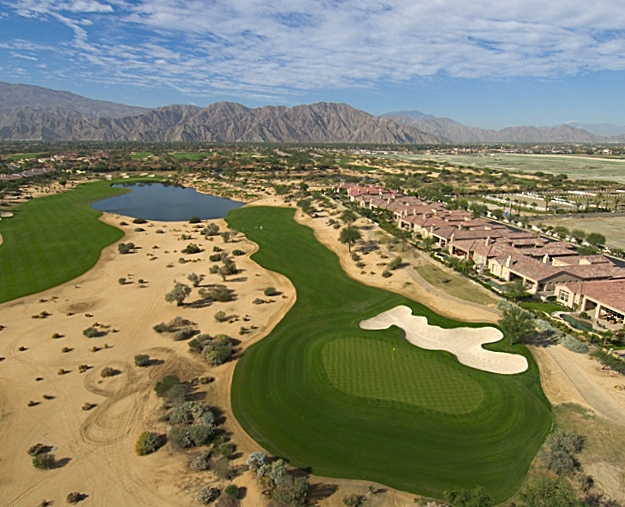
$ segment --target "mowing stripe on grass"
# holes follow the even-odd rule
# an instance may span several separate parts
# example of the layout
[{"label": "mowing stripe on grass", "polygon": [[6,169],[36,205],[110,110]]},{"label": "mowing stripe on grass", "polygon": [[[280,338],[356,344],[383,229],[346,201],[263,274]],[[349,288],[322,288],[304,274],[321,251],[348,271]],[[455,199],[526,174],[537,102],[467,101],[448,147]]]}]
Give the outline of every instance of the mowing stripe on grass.
[{"label": "mowing stripe on grass", "polygon": [[4,240],[0,248],[0,303],[45,290],[76,278],[95,265],[103,248],[123,237],[123,231],[98,221],[102,213],[89,207],[92,202],[124,193],[125,189],[111,187],[111,182],[96,182],[81,185],[70,191],[34,199],[15,208],[13,217],[0,221],[0,232]]},{"label": "mowing stripe on grass", "polygon": [[[359,329],[357,323],[403,303],[412,308],[413,314],[426,316],[432,325],[448,327],[468,326],[439,316],[425,307],[400,295],[360,284],[344,275],[336,255],[317,242],[311,229],[296,224],[290,209],[251,207],[231,211],[226,218],[230,226],[241,231],[260,246],[253,259],[266,268],[286,275],[297,289],[297,302],[269,336],[247,349],[235,368],[231,398],[234,415],[246,431],[265,449],[319,475],[370,480],[407,491],[440,498],[447,488],[484,486],[501,502],[516,493],[551,424],[550,407],[541,389],[537,367],[526,348],[518,344],[508,351],[528,357],[529,370],[521,374],[504,376],[468,368],[458,363],[448,352],[423,350],[406,343],[398,327],[374,332]],[[408,385],[398,372],[393,385],[381,388],[369,386],[361,370],[354,372],[352,379],[327,357],[337,340],[348,340],[352,353],[375,363],[376,351],[370,349],[373,340],[386,350],[406,351],[415,368],[424,372],[454,372],[447,387],[456,383],[460,392],[476,384],[483,393],[482,403],[461,405],[453,396],[438,400],[440,404],[433,410],[437,393],[447,388],[431,386],[436,379],[427,378],[433,392],[409,400]],[[331,377],[341,385],[352,383],[358,395],[337,388]],[[508,349],[504,339],[485,348],[495,350]],[[381,368],[387,361],[380,357]],[[376,388],[379,397],[370,394]]]},{"label": "mowing stripe on grass", "polygon": [[434,354],[429,362],[420,361],[412,348],[399,346],[388,347],[388,343],[375,340],[368,340],[347,338],[331,341],[322,348],[323,363],[331,383],[338,389],[348,394],[365,397],[406,403],[451,414],[464,414],[476,409],[484,399],[484,393],[480,385],[458,369],[437,361],[438,355]]}]

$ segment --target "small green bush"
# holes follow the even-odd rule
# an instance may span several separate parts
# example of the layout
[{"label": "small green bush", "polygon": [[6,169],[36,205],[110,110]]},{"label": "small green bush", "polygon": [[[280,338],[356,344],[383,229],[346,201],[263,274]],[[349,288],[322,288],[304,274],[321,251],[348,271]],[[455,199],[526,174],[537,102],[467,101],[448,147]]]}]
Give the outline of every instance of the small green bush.
[{"label": "small green bush", "polygon": [[224,489],[225,494],[235,499],[238,499],[240,494],[239,489],[236,485],[232,484],[231,484]]},{"label": "small green bush", "polygon": [[274,287],[267,287],[264,291],[264,295],[267,296],[275,296],[279,293],[278,292]]},{"label": "small green bush", "polygon": [[236,256],[241,256],[245,255],[245,252],[242,250],[238,249],[234,249],[232,252],[233,255]]},{"label": "small green bush", "polygon": [[134,221],[131,221],[135,224],[143,224],[147,223],[147,220],[143,218],[138,217],[132,220]]},{"label": "small green bush", "polygon": [[43,470],[49,470],[55,467],[56,461],[54,455],[47,452],[41,452],[33,456],[32,463],[35,468]]},{"label": "small green bush", "polygon": [[89,327],[83,330],[83,335],[89,338],[92,338],[100,336],[100,332],[97,328],[93,327]]},{"label": "small green bush", "polygon": [[219,311],[214,314],[214,316],[215,320],[219,322],[224,322],[228,320],[228,317],[225,311]]},{"label": "small green bush", "polygon": [[138,455],[145,455],[153,453],[157,450],[163,445],[164,441],[162,436],[156,433],[147,431],[140,434],[135,444],[135,450]]},{"label": "small green bush", "polygon": [[188,244],[185,248],[181,250],[182,253],[187,254],[195,254],[201,252],[201,248],[196,244],[192,243]]},{"label": "small green bush", "polygon": [[104,378],[111,377],[119,374],[121,372],[120,371],[111,367],[104,367],[100,373],[100,376]]},{"label": "small green bush", "polygon": [[150,363],[150,356],[146,354],[139,354],[134,356],[134,361],[136,366],[141,367],[145,367],[149,365]]}]

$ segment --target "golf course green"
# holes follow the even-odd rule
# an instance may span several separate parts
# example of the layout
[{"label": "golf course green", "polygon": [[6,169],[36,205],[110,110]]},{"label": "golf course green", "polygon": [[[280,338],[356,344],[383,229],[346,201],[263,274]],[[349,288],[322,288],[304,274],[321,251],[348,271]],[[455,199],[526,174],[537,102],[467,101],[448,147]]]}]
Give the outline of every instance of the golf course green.
[{"label": "golf course green", "polygon": [[14,216],[0,221],[0,230],[3,240],[0,250],[0,303],[45,290],[76,278],[95,265],[103,248],[123,237],[124,232],[97,220],[102,213],[89,207],[92,202],[125,193],[125,189],[111,187],[111,182],[104,181],[79,185],[70,191],[31,200],[11,210]]},{"label": "golf course green", "polygon": [[[499,375],[462,366],[449,352],[422,350],[405,341],[399,328],[376,331],[361,330],[357,323],[403,303],[413,309],[413,314],[426,316],[430,324],[448,328],[470,325],[441,317],[425,307],[400,295],[360,284],[345,275],[336,255],[316,241],[312,230],[293,221],[294,209],[253,207],[232,210],[225,220],[260,246],[252,258],[262,266],[287,276],[298,291],[296,304],[269,335],[246,350],[235,368],[231,398],[234,415],[243,427],[264,449],[320,476],[369,480],[412,493],[441,498],[444,490],[484,486],[498,503],[507,499],[517,492],[551,425],[551,408],[541,389],[537,367],[528,350],[518,343],[508,350],[526,356],[530,369],[518,375]],[[486,348],[508,351],[507,339]]]}]

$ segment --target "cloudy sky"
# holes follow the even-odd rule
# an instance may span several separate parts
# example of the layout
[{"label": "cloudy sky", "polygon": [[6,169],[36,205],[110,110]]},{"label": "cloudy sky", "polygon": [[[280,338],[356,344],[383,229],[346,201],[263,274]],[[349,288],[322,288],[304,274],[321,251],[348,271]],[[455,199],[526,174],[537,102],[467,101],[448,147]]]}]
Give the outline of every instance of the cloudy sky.
[{"label": "cloudy sky", "polygon": [[345,102],[375,114],[399,110],[417,110],[479,127],[498,128],[515,125],[553,125],[569,121],[625,124],[625,8],[615,0],[316,0],[0,0],[0,80],[67,90],[93,98],[151,107],[175,103],[192,103],[202,106],[221,100],[236,101],[252,107],[270,104],[292,105],[322,101]]}]

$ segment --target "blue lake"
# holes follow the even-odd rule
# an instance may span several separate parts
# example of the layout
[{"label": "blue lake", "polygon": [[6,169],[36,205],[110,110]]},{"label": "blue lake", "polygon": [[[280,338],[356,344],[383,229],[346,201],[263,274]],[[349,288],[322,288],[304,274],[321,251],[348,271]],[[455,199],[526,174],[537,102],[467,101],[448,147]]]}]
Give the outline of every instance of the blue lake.
[{"label": "blue lake", "polygon": [[124,187],[133,190],[123,195],[99,201],[92,204],[92,208],[102,211],[119,214],[135,218],[144,218],[148,220],[165,221],[187,221],[193,216],[205,219],[221,218],[225,217],[229,210],[242,207],[244,203],[205,194],[199,193],[195,189],[172,185],[166,185],[159,183],[137,183],[126,185],[114,185],[118,187]]}]

